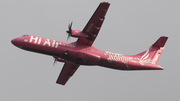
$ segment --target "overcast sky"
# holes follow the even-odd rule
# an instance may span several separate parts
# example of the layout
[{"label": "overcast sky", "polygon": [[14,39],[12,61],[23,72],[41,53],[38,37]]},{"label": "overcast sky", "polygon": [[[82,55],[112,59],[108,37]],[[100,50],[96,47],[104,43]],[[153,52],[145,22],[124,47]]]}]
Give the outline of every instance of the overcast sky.
[{"label": "overcast sky", "polygon": [[[107,13],[106,18],[97,38],[93,45],[94,46],[99,49],[118,53],[127,55],[131,55],[139,53],[149,48],[149,46],[155,42],[160,36],[168,36],[169,38],[167,42],[158,64],[164,67],[165,69],[161,71],[157,71],[153,70],[149,71],[126,71],[116,70],[95,66],[81,66],[70,79],[65,86],[59,85],[55,83],[64,64],[59,62],[53,67],[53,58],[49,56],[30,52],[19,49],[11,44],[11,40],[17,37],[19,37],[25,34],[34,35],[66,42],[67,37],[66,32],[68,24],[73,20],[73,29],[82,30],[94,12],[101,1],[102,0],[0,0],[0,47],[1,45],[0,60],[0,100],[3,101],[179,101],[180,87],[180,66],[178,65],[179,61],[180,39],[179,35],[180,31],[180,0],[108,0],[111,4]],[[72,42],[76,40],[75,38],[70,38],[69,42]]]}]

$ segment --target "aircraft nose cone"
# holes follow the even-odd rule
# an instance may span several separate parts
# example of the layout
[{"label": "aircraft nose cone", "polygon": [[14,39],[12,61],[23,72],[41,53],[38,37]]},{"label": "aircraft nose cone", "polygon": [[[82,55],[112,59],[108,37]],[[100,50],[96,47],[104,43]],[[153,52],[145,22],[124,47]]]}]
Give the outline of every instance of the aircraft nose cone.
[{"label": "aircraft nose cone", "polygon": [[16,40],[18,39],[12,39],[11,42],[13,45],[17,46],[18,41]]}]

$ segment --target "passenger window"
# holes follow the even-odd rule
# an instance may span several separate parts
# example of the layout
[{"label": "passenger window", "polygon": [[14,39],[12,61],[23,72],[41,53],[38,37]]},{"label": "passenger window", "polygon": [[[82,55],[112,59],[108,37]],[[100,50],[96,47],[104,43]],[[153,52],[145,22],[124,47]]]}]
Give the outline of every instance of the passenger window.
[{"label": "passenger window", "polygon": [[67,46],[69,46],[68,43]]},{"label": "passenger window", "polygon": [[93,49],[92,50],[93,52]]},{"label": "passenger window", "polygon": [[97,50],[94,51],[97,52]]},{"label": "passenger window", "polygon": [[80,47],[79,47],[80,49],[82,48]]},{"label": "passenger window", "polygon": [[90,52],[90,49],[89,50]]},{"label": "passenger window", "polygon": [[75,47],[74,44],[73,47]]}]

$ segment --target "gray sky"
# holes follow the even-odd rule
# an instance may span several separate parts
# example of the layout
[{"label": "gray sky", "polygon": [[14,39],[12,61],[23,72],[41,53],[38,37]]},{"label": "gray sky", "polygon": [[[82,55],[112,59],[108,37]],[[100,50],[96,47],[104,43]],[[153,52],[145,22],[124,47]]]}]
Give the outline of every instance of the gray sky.
[{"label": "gray sky", "polygon": [[[164,35],[169,37],[165,48],[158,64],[166,68],[162,71],[124,71],[109,69],[97,66],[81,66],[64,87],[55,83],[64,63],[57,63],[55,67],[53,67],[53,58],[49,56],[25,51],[17,48],[10,43],[11,39],[27,34],[34,35],[66,42],[67,37],[66,32],[68,24],[73,20],[73,29],[82,30],[90,18],[101,1],[102,0],[22,0],[0,0],[0,32],[1,38],[0,43],[1,47],[0,58],[1,63],[0,66],[0,101],[60,101],[58,100],[66,101],[179,101],[180,87],[179,58],[179,54],[180,46],[179,48],[180,19],[180,0],[108,0],[111,4],[100,32],[93,45],[99,49],[128,55],[136,54],[148,49],[150,45],[154,43],[159,37]],[[70,42],[75,41],[75,38],[70,38]]]}]

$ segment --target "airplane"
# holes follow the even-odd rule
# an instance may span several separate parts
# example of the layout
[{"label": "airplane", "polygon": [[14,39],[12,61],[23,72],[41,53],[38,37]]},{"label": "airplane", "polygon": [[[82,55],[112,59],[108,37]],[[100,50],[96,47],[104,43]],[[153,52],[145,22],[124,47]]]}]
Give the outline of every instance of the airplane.
[{"label": "airplane", "polygon": [[96,65],[105,67],[113,69],[122,70],[162,70],[165,68],[164,67],[157,65],[157,64],[162,53],[166,42],[168,38],[167,36],[162,36],[153,44],[147,50],[140,53],[136,55],[124,55],[107,51],[101,50],[94,47],[92,45],[96,38],[105,19],[105,16],[108,9],[110,5],[110,3],[106,2],[101,2],[96,10],[82,31],[78,30],[72,30],[72,23],[69,24],[67,33],[68,33],[68,41],[69,37],[73,37],[78,38],[77,41],[69,43],[46,38],[44,38],[32,35],[24,35],[15,39],[11,40],[12,44],[24,50],[30,51],[47,55],[53,56],[55,60],[54,61],[54,65],[57,61],[62,63],[63,61],[64,65],[56,82],[58,84],[65,85],[69,78],[73,76],[73,75],[80,65],[94,66]]}]

